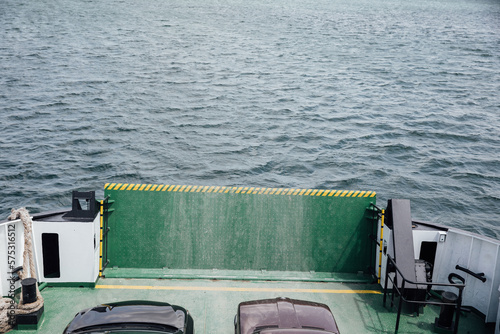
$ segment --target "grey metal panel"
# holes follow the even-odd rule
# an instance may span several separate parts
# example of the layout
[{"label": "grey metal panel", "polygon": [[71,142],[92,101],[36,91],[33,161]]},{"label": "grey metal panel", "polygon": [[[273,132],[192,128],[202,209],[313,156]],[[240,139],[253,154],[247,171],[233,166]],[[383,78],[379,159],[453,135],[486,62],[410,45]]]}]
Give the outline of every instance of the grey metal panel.
[{"label": "grey metal panel", "polygon": [[[390,217],[389,218],[392,225],[393,234],[394,258],[397,265],[403,275],[407,280],[416,281],[415,264],[415,260],[412,229],[412,221],[411,216],[410,201],[405,199],[393,199],[389,201],[388,209]],[[398,275],[398,287],[401,283],[401,277]]]}]

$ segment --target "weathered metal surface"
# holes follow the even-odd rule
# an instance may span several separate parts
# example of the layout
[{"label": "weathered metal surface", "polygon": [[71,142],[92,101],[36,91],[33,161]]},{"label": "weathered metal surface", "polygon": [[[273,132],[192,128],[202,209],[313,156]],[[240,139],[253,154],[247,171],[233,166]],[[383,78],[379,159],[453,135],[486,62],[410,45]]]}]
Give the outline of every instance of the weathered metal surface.
[{"label": "weathered metal surface", "polygon": [[161,185],[106,184],[104,194],[114,200],[108,218],[109,232],[107,236],[109,267],[134,268],[205,269],[336,272],[354,273],[367,270],[371,262],[371,252],[372,244],[369,237],[374,228],[365,210],[375,199],[375,192],[298,189],[177,186]]},{"label": "weathered metal surface", "polygon": [[174,269],[152,268],[112,268],[106,268],[106,278],[121,278],[136,279],[140,278],[155,279],[206,279],[229,280],[243,280],[276,281],[325,282],[360,283],[369,283],[373,282],[373,276],[368,274],[328,272],[281,271],[253,270],[235,270],[205,269]]}]

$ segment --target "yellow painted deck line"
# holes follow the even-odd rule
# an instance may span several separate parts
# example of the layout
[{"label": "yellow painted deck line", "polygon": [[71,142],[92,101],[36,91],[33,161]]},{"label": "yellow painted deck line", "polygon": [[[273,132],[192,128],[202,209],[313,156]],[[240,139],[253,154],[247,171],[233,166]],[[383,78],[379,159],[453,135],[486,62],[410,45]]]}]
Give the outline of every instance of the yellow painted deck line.
[{"label": "yellow painted deck line", "polygon": [[326,289],[306,289],[284,288],[251,288],[229,287],[221,287],[179,286],[143,286],[121,285],[96,285],[95,289],[115,289],[138,290],[163,290],[198,291],[215,291],[238,292],[289,292],[312,293],[342,294],[382,294],[382,291],[372,290],[348,290]]}]

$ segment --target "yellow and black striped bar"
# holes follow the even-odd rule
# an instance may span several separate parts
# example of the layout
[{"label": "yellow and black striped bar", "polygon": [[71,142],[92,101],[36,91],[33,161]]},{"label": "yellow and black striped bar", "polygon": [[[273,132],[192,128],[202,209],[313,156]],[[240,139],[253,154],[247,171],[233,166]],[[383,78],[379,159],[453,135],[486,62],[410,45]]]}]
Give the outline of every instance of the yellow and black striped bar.
[{"label": "yellow and black striped bar", "polygon": [[99,246],[100,244],[99,259],[99,277],[103,277],[103,229],[104,209],[104,200],[101,200],[100,203],[100,241]]},{"label": "yellow and black striped bar", "polygon": [[375,197],[377,192],[371,191],[339,190],[312,189],[290,188],[272,188],[250,187],[236,187],[214,186],[175,185],[161,184],[139,184],[117,183],[108,183],[104,185],[104,190],[137,191],[177,192],[216,193],[256,194],[273,195],[310,196],[337,197]]}]

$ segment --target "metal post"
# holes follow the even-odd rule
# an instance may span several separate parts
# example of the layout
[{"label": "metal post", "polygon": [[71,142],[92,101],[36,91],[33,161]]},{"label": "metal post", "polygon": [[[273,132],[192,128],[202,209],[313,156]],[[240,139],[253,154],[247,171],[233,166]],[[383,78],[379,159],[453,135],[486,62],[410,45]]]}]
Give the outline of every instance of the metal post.
[{"label": "metal post", "polygon": [[384,306],[385,308],[386,302],[387,291],[388,279],[388,271],[386,267],[385,279],[384,288],[383,307]]},{"label": "metal post", "polygon": [[457,302],[457,306],[455,320],[454,334],[457,334],[458,332],[459,316],[460,318],[461,307],[462,297],[463,287],[460,287],[459,290],[459,296]]},{"label": "metal post", "polygon": [[[398,282],[397,280],[398,276],[397,274],[397,270],[395,270],[395,272],[394,281],[392,281],[393,285],[392,289],[391,302],[391,309],[394,305],[394,292],[395,290],[399,292],[398,288],[397,287]],[[392,264],[392,260],[391,258],[391,262]]]},{"label": "metal post", "polygon": [[402,283],[402,285],[401,290],[399,294],[399,301],[397,317],[396,325],[395,334],[397,334],[399,326],[400,318],[402,307],[403,298],[403,294],[405,287],[405,281],[403,278]]}]

